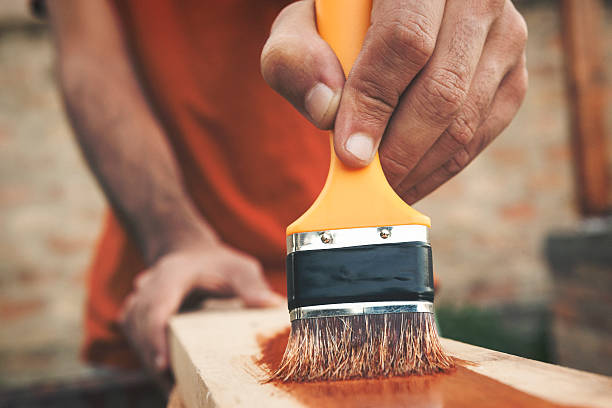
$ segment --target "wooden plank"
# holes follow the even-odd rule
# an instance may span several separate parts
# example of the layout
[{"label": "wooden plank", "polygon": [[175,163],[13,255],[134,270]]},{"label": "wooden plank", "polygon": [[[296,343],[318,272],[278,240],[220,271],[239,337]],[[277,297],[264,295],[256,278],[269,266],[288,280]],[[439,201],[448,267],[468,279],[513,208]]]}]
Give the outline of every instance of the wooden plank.
[{"label": "wooden plank", "polygon": [[[306,399],[298,395],[299,388],[289,388],[270,383],[262,383],[267,371],[256,362],[261,356],[261,336],[271,336],[288,328],[288,315],[286,310],[265,310],[201,311],[174,317],[170,325],[170,341],[172,364],[179,391],[187,408],[206,407],[251,407],[255,406],[284,407],[324,406],[307,402],[318,401],[318,395],[309,395]],[[519,401],[531,401],[541,397],[545,404],[526,402],[521,406],[550,406],[548,402],[589,407],[612,407],[612,378],[538,362],[445,339],[443,343],[450,355],[473,363],[462,369],[483,379],[482,383],[476,383],[472,394],[483,392],[489,382],[501,385],[520,394],[527,393],[530,397]],[[390,380],[369,380],[367,397],[377,399],[376,390],[372,391],[371,383]],[[396,392],[397,382],[383,388],[387,394]],[[380,406],[389,405],[389,396],[380,394]],[[429,376],[434,380],[427,380],[410,392],[420,389],[441,376]],[[311,394],[324,393],[330,391],[320,387],[311,389]],[[354,401],[345,405],[339,402],[333,406],[354,406]],[[448,395],[435,396],[443,401]],[[341,394],[344,401],[351,395]],[[447,403],[443,406],[465,406]],[[444,393],[446,389],[443,385],[438,388]],[[431,398],[430,391],[425,397]]]},{"label": "wooden plank", "polygon": [[606,141],[605,120],[606,84],[604,76],[604,62],[602,52],[602,43],[604,34],[602,29],[603,7],[601,0],[563,0],[561,4],[562,34],[566,67],[566,79],[569,99],[571,130],[571,140],[576,186],[576,195],[580,210],[583,215],[602,215],[610,212],[610,183]]}]

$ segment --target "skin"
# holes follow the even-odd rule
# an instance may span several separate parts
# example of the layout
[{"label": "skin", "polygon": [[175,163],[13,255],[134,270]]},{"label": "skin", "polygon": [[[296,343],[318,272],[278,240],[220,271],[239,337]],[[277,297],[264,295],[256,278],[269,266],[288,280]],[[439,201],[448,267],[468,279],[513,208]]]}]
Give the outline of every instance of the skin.
[{"label": "skin", "polygon": [[168,355],[165,332],[169,317],[176,312],[187,295],[194,290],[213,296],[239,296],[247,307],[275,306],[285,301],[271,291],[263,276],[261,265],[252,257],[224,244],[198,212],[184,187],[181,174],[163,128],[150,110],[130,61],[117,19],[106,0],[55,0],[47,3],[58,57],[57,70],[66,108],[79,144],[90,167],[100,184],[114,211],[140,248],[148,267],[138,275],[132,294],[126,299],[120,319],[121,326],[145,365],[156,373],[168,368]]},{"label": "skin", "polygon": [[313,0],[304,0],[288,5],[276,19],[261,56],[262,74],[269,85],[290,102],[318,128],[334,130],[334,146],[337,155],[346,165],[357,168],[370,164],[378,147],[383,169],[391,185],[406,202],[411,204],[427,195],[463,169],[507,126],[515,115],[526,93],[527,75],[525,62],[526,24],[510,0],[374,0],[369,28],[360,53],[346,81],[339,62],[330,47],[317,33]]}]

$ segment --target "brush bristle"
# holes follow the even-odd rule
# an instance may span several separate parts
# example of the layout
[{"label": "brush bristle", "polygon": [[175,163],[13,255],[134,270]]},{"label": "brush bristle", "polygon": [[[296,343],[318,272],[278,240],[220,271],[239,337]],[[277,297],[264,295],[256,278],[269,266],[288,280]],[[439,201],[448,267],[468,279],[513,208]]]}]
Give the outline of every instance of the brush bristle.
[{"label": "brush bristle", "polygon": [[454,366],[452,359],[447,356],[441,346],[433,314],[429,313],[393,313],[293,320],[285,354],[278,368],[271,376],[270,380],[291,381],[299,382],[325,380],[329,381],[350,379],[432,374],[450,369]]}]

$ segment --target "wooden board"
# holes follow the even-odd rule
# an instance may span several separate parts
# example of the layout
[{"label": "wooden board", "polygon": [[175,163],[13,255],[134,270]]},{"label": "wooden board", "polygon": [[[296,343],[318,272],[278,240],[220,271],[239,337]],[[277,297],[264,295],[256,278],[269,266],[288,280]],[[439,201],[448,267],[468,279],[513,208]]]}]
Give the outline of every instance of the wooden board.
[{"label": "wooden board", "polygon": [[[286,310],[266,310],[200,311],[174,317],[170,325],[170,341],[172,364],[178,387],[186,408],[207,407],[293,407],[316,406],[321,404],[310,404],[290,389],[271,383],[261,383],[267,372],[256,362],[261,356],[261,336],[271,336],[288,328],[288,314]],[[502,387],[555,403],[588,407],[612,407],[612,378],[543,363],[485,349],[450,340],[443,339],[444,346],[451,355],[474,363],[466,366],[470,372],[481,374],[485,382],[501,383]],[[438,406],[454,406],[437,397],[433,402]],[[529,399],[523,400],[528,401],[521,406],[550,406],[532,404]],[[395,389],[387,387],[386,392],[393,393]],[[381,395],[381,401],[389,399]],[[333,406],[346,406],[340,403]],[[369,393],[368,397],[377,398]],[[390,405],[381,403],[376,406]]]}]

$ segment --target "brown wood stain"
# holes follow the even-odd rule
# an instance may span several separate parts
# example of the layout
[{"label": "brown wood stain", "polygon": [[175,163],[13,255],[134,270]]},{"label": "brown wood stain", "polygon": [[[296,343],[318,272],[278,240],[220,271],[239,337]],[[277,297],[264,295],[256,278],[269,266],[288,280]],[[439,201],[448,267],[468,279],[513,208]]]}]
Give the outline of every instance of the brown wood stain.
[{"label": "brown wood stain", "polygon": [[[313,407],[329,408],[348,407],[410,407],[483,408],[487,407],[506,408],[528,407],[533,408],[546,408],[565,407],[528,394],[466,368],[466,363],[457,359],[457,368],[447,373],[425,376],[400,377],[381,379],[304,383],[291,383],[273,382],[276,386],[288,392],[305,405]],[[283,356],[289,334],[289,328],[270,337],[258,338],[262,355],[257,363],[270,373],[277,368]]]}]

